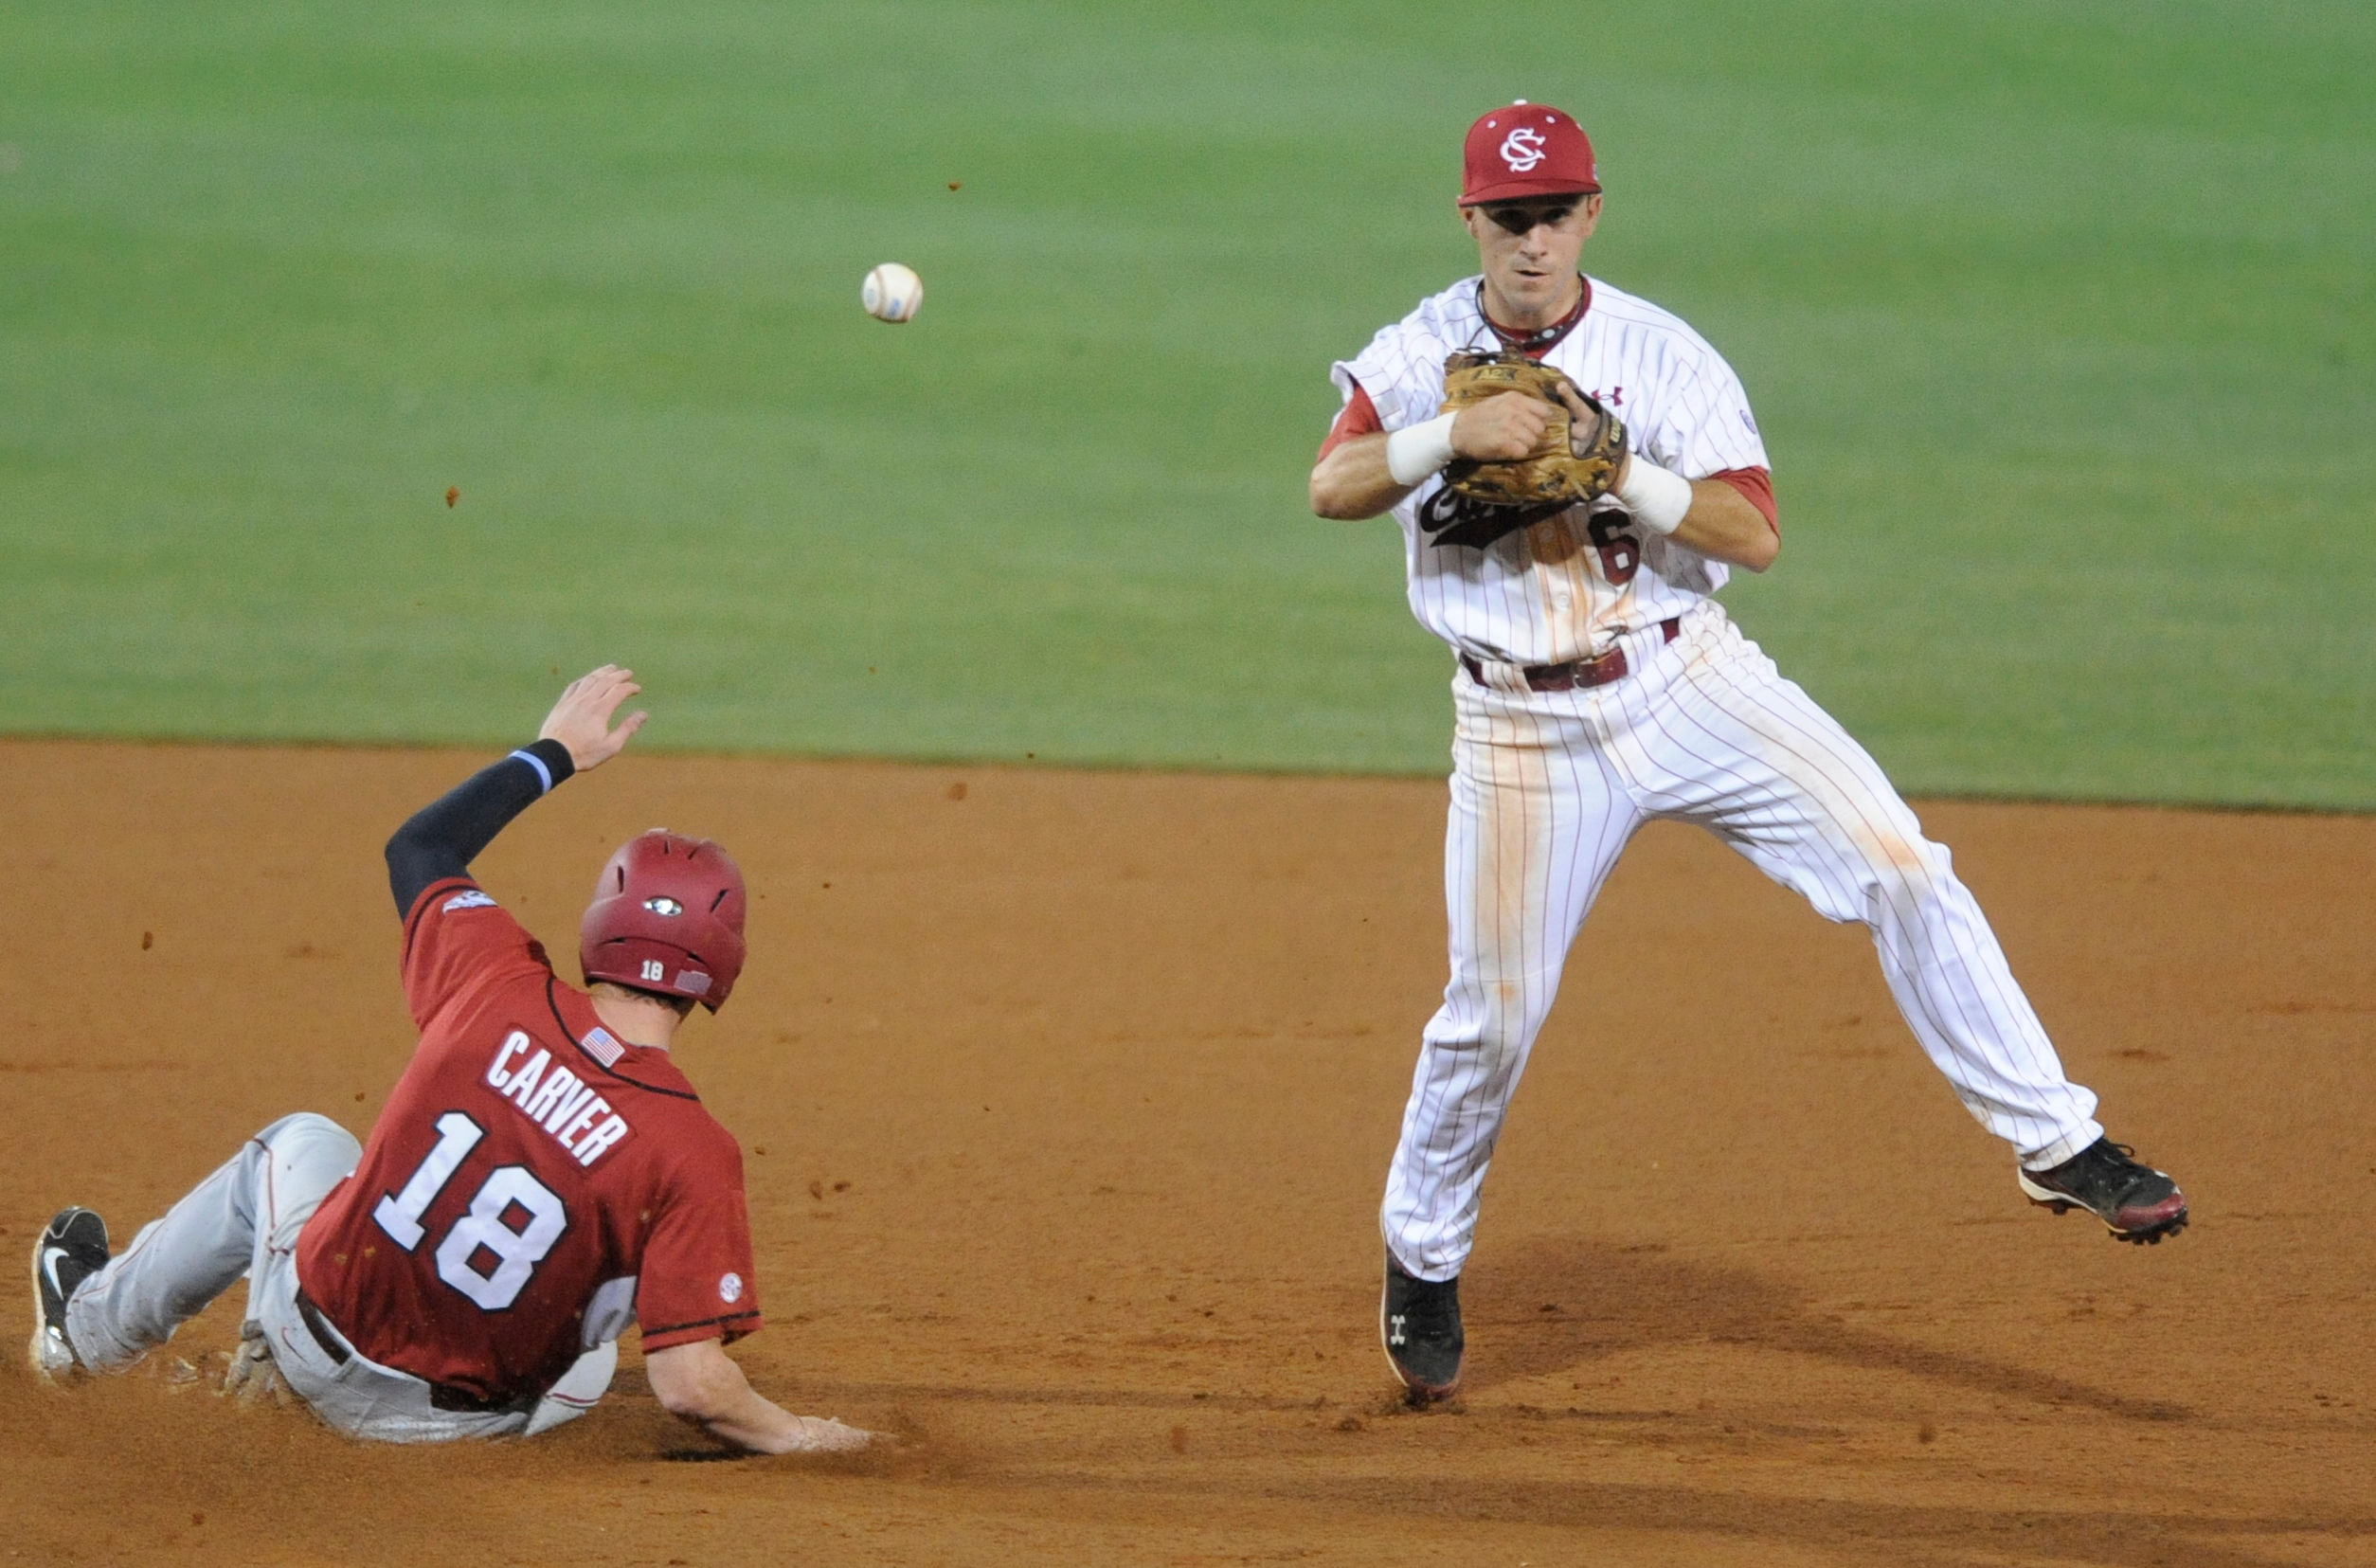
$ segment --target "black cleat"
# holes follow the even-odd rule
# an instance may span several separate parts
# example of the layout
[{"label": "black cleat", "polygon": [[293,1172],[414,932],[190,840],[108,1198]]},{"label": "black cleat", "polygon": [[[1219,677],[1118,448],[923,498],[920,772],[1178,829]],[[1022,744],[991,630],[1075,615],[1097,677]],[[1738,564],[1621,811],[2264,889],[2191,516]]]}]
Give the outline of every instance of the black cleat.
[{"label": "black cleat", "polygon": [[1442,1282],[1424,1281],[1407,1273],[1390,1253],[1387,1257],[1380,1315],[1381,1341],[1395,1372],[1407,1390],[1412,1405],[1421,1406],[1449,1398],[1456,1389],[1461,1377],[1465,1342],[1459,1307],[1457,1278]]},{"label": "black cleat", "polygon": [[2018,1171],[2020,1186],[2032,1202],[2062,1214],[2075,1207],[2087,1211],[2106,1224],[2115,1239],[2153,1245],[2184,1229],[2189,1217],[2185,1197],[2170,1177],[2133,1160],[2133,1148],[2100,1139],[2074,1158],[2045,1172]]},{"label": "black cleat", "polygon": [[42,1381],[53,1381],[75,1367],[78,1361],[65,1332],[66,1303],[82,1281],[105,1267],[110,1258],[109,1235],[103,1219],[95,1211],[70,1206],[52,1218],[32,1251],[35,1325],[28,1349],[28,1364]]}]

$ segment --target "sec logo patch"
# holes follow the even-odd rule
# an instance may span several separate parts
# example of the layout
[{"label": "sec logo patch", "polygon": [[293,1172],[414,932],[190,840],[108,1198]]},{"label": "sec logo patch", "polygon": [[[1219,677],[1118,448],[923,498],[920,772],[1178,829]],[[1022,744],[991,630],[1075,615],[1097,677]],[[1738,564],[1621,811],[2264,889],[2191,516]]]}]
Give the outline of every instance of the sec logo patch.
[{"label": "sec logo patch", "polygon": [[743,1293],[744,1284],[736,1272],[728,1272],[722,1276],[717,1289],[722,1301],[729,1305],[737,1302]]}]

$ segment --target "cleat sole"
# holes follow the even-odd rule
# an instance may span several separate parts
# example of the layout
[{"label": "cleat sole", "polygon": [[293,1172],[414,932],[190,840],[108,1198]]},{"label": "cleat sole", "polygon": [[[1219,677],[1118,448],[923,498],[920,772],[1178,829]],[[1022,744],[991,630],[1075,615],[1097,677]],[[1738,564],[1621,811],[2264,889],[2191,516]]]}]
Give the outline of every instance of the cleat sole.
[{"label": "cleat sole", "polygon": [[2115,1240],[2134,1244],[2158,1246],[2165,1238],[2174,1237],[2187,1226],[2189,1214],[2183,1210],[2169,1220],[2150,1229],[2128,1232],[2107,1229]]},{"label": "cleat sole", "polygon": [[37,1237],[31,1253],[29,1274],[32,1306],[33,1326],[27,1347],[27,1365],[38,1383],[55,1386],[60,1369],[52,1364],[46,1321],[43,1304],[43,1282],[41,1271],[42,1238]]}]

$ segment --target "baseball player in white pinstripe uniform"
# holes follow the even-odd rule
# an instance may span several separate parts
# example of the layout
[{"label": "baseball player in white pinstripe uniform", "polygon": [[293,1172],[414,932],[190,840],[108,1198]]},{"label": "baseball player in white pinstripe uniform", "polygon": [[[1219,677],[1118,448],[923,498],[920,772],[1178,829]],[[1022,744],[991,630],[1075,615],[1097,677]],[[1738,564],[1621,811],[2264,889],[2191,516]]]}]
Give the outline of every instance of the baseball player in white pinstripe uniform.
[{"label": "baseball player in white pinstripe uniform", "polygon": [[[1390,1361],[1415,1403],[1447,1397],[1458,1387],[1464,1346],[1456,1283],[1471,1248],[1484,1180],[1509,1103],[1583,917],[1632,833],[1657,817],[1702,824],[1832,920],[1864,924],[1908,1025],[1972,1115],[2013,1148],[2021,1188],[2035,1203],[2091,1211],[2120,1239],[2156,1242],[2187,1223],[2177,1185],[2103,1137],[2093,1092],[2070,1081],[1978,906],[1871,757],[1734,625],[1712,597],[1736,567],[1763,571],[1780,549],[1768,460],[1740,382],[1713,347],[1671,313],[1580,274],[1576,261],[1603,207],[1588,137],[1564,112],[1521,102],[1482,116],[1467,135],[1461,215],[1479,247],[1483,272],[1428,299],[1331,373],[1346,403],[1310,477],[1314,511],[1340,519],[1394,514],[1404,534],[1411,607],[1455,652],[1455,736],[1445,864],[1451,973],[1442,1006],[1427,1026],[1381,1213],[1387,1255],[1380,1328]],[[1586,504],[1490,505],[1448,486],[1445,469],[1525,459],[1559,416],[1554,405],[1515,390],[1443,413],[1448,355],[1512,349],[1558,371],[1628,429],[1629,453],[1611,492]],[[1596,412],[1575,389],[1557,389],[1579,431]]]}]

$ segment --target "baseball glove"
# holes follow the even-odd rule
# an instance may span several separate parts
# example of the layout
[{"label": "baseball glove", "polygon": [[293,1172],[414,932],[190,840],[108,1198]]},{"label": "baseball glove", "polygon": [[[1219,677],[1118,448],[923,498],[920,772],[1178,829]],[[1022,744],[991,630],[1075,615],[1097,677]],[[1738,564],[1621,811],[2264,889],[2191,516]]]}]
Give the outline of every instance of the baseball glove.
[{"label": "baseball glove", "polygon": [[[1555,415],[1527,457],[1511,460],[1455,460],[1443,470],[1446,488],[1473,500],[1498,506],[1560,507],[1595,500],[1614,487],[1627,457],[1627,433],[1623,423],[1588,393],[1581,392],[1563,373],[1512,350],[1490,352],[1455,352],[1447,359],[1443,412],[1454,412],[1503,392],[1521,392],[1547,404]],[[1590,428],[1578,427],[1555,389],[1562,385],[1574,390],[1592,417]]]}]

